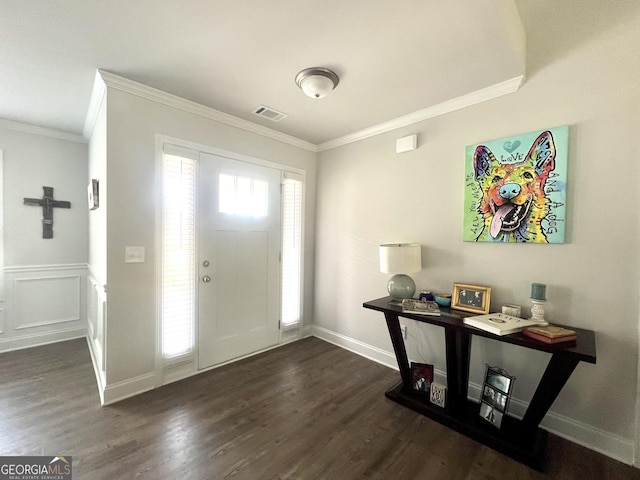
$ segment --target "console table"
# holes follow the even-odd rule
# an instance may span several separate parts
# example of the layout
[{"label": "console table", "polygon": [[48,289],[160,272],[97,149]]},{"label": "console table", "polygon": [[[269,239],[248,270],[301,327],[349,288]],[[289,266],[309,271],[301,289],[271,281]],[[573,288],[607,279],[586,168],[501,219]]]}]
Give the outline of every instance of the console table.
[{"label": "console table", "polygon": [[[500,336],[464,324],[463,319],[471,314],[441,307],[441,317],[403,313],[401,305],[390,304],[391,298],[385,297],[363,303],[363,307],[384,313],[402,380],[385,393],[386,397],[408,407],[529,466],[542,470],[547,432],[539,428],[539,424],[580,361],[596,364],[595,335],[593,331],[571,327],[577,334],[577,341],[563,344],[545,344],[518,333]],[[551,353],[551,357],[525,414],[522,420],[506,415],[499,430],[481,419],[479,415],[479,400],[468,400],[468,388],[471,341],[474,335],[527,348]],[[443,327],[445,336],[447,381],[447,400],[445,409],[430,404],[427,398],[411,388],[411,372],[398,317],[404,317],[417,321]]]}]

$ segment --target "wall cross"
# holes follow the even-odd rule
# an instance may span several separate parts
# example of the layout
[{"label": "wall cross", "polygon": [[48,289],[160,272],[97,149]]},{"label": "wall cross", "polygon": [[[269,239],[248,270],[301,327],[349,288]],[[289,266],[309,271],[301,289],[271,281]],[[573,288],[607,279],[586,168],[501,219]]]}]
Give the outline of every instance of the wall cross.
[{"label": "wall cross", "polygon": [[24,204],[29,205],[42,206],[43,212],[43,234],[42,238],[47,239],[53,238],[53,208],[71,208],[71,203],[67,201],[62,201],[54,200],[53,187],[49,187],[43,186],[44,194],[42,199],[24,198]]}]

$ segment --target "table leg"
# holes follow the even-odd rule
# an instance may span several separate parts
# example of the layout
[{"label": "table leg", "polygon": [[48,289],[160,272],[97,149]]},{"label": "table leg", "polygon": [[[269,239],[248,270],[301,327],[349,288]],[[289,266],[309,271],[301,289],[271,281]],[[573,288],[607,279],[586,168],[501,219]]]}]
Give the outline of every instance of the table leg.
[{"label": "table leg", "polygon": [[522,421],[523,429],[532,430],[536,429],[564,386],[579,362],[577,358],[565,355],[561,352],[556,352],[552,356],[548,364]]},{"label": "table leg", "polygon": [[447,402],[450,412],[464,412],[466,408],[468,389],[470,356],[471,346],[471,335],[462,331],[451,329],[445,329],[446,351],[447,381],[448,398]]},{"label": "table leg", "polygon": [[407,389],[411,388],[411,373],[408,359],[397,313],[391,312],[384,312],[385,318],[397,361],[403,384]]}]

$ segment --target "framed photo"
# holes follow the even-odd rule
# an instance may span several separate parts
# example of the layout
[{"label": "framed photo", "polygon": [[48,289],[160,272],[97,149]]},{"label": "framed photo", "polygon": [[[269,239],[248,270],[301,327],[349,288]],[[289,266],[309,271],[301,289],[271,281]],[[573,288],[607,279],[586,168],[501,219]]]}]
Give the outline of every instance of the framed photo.
[{"label": "framed photo", "polygon": [[480,286],[458,283],[454,283],[451,308],[479,314],[485,314],[489,313],[490,305],[491,287]]},{"label": "framed photo", "polygon": [[497,428],[501,427],[503,418],[506,413],[515,377],[511,376],[505,371],[498,367],[491,367],[487,364],[484,383],[482,389],[480,407],[479,413],[481,418]]},{"label": "framed photo", "polygon": [[446,408],[446,395],[447,387],[444,385],[437,382],[433,382],[431,386],[430,399],[431,403],[438,406],[442,408]]},{"label": "framed photo", "polygon": [[87,188],[88,201],[89,209],[94,210],[99,207],[99,181],[96,179],[92,179],[90,183]]},{"label": "framed photo", "polygon": [[429,393],[431,383],[433,382],[434,369],[434,365],[411,362],[411,369],[412,389],[417,392],[425,394]]}]

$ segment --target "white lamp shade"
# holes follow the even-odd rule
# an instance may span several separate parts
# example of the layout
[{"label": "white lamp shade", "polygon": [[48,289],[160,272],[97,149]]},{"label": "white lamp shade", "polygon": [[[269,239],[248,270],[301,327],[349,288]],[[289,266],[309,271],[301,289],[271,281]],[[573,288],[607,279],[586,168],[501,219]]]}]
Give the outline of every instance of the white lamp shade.
[{"label": "white lamp shade", "polygon": [[422,269],[421,256],[421,248],[420,244],[385,244],[379,246],[380,266],[380,271],[384,273],[391,273],[395,274],[402,273],[404,274],[417,272]]}]

